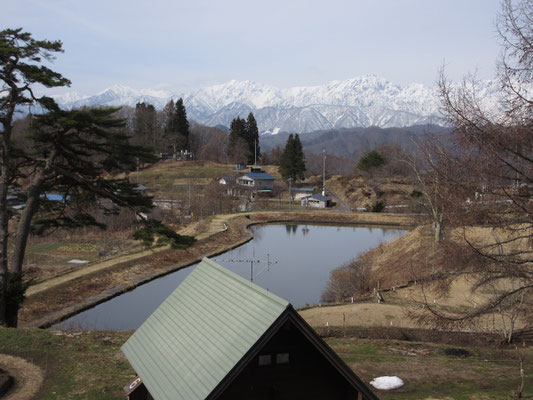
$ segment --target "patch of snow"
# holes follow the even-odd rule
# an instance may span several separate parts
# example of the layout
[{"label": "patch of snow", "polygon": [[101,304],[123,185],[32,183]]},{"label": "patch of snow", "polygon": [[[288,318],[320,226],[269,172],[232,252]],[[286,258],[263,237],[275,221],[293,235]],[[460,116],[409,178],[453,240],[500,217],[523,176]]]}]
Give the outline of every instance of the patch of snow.
[{"label": "patch of snow", "polygon": [[396,389],[404,385],[403,380],[396,376],[382,376],[376,378],[370,382],[372,386],[380,390],[389,390]]},{"label": "patch of snow", "polygon": [[71,259],[73,260],[68,261],[68,263],[78,264],[82,264],[89,263],[89,261],[76,259]]}]

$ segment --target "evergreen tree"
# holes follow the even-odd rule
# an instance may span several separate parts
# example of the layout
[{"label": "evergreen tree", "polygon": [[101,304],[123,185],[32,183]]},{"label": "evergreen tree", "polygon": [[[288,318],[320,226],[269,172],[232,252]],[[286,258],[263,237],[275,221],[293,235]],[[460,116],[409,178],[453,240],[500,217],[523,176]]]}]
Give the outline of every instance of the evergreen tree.
[{"label": "evergreen tree", "polygon": [[[110,199],[116,207],[127,206],[139,211],[151,209],[151,199],[134,190],[135,185],[124,179],[102,178],[109,173],[128,171],[135,167],[137,159],[151,161],[153,156],[147,149],[131,145],[128,136],[124,134],[125,121],[116,119],[114,115],[117,109],[98,109],[63,111],[56,104],[53,99],[46,97],[37,98],[31,88],[37,83],[50,88],[69,85],[70,81],[43,65],[41,58],[53,59],[52,53],[62,52],[62,45],[60,41],[35,40],[30,34],[18,29],[7,29],[0,32],[0,325],[16,326],[18,309],[24,297],[24,291],[28,284],[23,281],[22,267],[28,238],[32,227],[67,226],[83,226],[96,222],[88,212],[88,204],[100,206],[99,199]],[[19,106],[40,105],[44,112],[32,118],[30,135],[18,138],[13,137],[14,113]],[[7,203],[8,192],[16,188],[25,200],[25,207],[18,212],[18,218],[11,219],[14,211]],[[62,194],[64,199],[69,198],[68,205],[61,202],[51,202],[41,198],[41,194],[52,191]],[[28,179],[31,183],[25,187],[17,186],[21,179]],[[12,232],[9,227],[10,218],[16,231]],[[39,215],[44,217],[36,222]]]},{"label": "evergreen tree", "polygon": [[381,153],[376,150],[372,150],[364,154],[360,159],[357,165],[358,169],[364,172],[369,172],[378,168],[386,164],[388,160]]},{"label": "evergreen tree", "polygon": [[256,121],[252,112],[250,112],[247,119],[247,141],[250,151],[250,157],[248,161],[250,163],[255,162],[255,158],[259,159],[261,154],[260,150],[259,141],[259,133]]},{"label": "evergreen tree", "polygon": [[174,153],[176,156],[177,150],[190,150],[190,138],[189,123],[187,117],[186,110],[184,106],[182,98],[179,98],[175,105],[173,113],[167,123],[165,131],[171,142],[174,149]]},{"label": "evergreen tree", "polygon": [[153,105],[142,102],[136,104],[134,119],[133,124],[134,138],[134,142],[141,145],[150,146],[154,149],[157,149],[159,145],[159,127],[157,117],[157,113]]},{"label": "evergreen tree", "polygon": [[249,114],[246,120],[238,117],[232,120],[230,127],[230,134],[228,150],[228,154],[234,157],[237,148],[241,148],[243,143],[247,149],[246,154],[246,162],[252,165],[255,161],[255,156],[260,157],[259,136],[258,127],[252,112]]},{"label": "evergreen tree", "polygon": [[298,134],[294,135],[290,134],[280,159],[279,171],[285,181],[291,178],[295,181],[304,179],[305,165],[305,159],[301,143]]},{"label": "evergreen tree", "polygon": [[162,126],[164,126],[164,130],[165,134],[166,134],[170,133],[170,129],[169,131],[170,125],[169,124],[171,120],[174,113],[174,109],[175,105],[174,101],[171,99],[165,106],[162,111],[163,111],[163,121]]},{"label": "evergreen tree", "polygon": [[247,122],[239,117],[233,119],[230,126],[230,131],[228,147],[228,155],[233,161],[238,162],[249,162],[250,155],[248,142],[247,141],[248,131]]},{"label": "evergreen tree", "polygon": [[304,172],[306,171],[305,160],[305,156],[301,142],[297,133],[294,139],[294,163],[295,179],[304,180]]}]

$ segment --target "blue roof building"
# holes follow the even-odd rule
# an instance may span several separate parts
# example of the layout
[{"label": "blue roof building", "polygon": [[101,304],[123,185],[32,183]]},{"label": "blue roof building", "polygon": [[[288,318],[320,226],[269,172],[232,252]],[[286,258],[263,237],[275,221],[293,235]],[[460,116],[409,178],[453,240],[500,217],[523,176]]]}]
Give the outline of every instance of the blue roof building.
[{"label": "blue roof building", "polygon": [[242,186],[249,187],[253,188],[257,190],[273,190],[273,184],[276,178],[273,177],[269,174],[263,171],[262,171],[260,167],[250,167],[251,171],[244,175],[237,178],[237,184]]}]

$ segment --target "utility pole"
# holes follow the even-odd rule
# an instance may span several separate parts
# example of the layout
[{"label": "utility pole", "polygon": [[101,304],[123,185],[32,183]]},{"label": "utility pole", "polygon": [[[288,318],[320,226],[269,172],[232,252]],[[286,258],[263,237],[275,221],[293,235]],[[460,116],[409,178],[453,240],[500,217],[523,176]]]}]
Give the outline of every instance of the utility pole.
[{"label": "utility pole", "polygon": [[139,183],[139,176],[140,164],[140,160],[138,156],[137,159],[137,183]]},{"label": "utility pole", "polygon": [[323,180],[322,195],[325,196],[325,176],[326,158],[325,149],[323,149]]},{"label": "utility pole", "polygon": [[289,186],[289,210],[291,210],[292,198],[292,182],[293,178],[288,178]]},{"label": "utility pole", "polygon": [[255,140],[254,143],[254,165],[257,165],[257,140]]}]

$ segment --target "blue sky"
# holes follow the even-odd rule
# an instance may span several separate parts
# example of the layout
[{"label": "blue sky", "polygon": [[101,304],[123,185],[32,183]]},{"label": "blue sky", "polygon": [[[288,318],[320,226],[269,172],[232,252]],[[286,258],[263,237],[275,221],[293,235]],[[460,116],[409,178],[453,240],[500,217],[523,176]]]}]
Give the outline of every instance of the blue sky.
[{"label": "blue sky", "polygon": [[129,86],[137,89],[150,88],[182,92],[235,79],[248,80],[280,87],[316,85],[366,74],[376,74],[398,84],[417,82],[433,86],[439,67],[445,62],[448,76],[456,81],[475,69],[482,80],[492,78],[500,49],[494,23],[500,8],[500,0],[272,0],[268,1],[240,0],[211,1],[201,0],[177,1],[157,0],[148,1],[126,0],[3,0],[0,27],[22,27],[37,38],[60,39],[64,44],[65,53],[59,55],[52,67],[73,81],[72,89],[85,94],[94,94],[114,84]]}]

